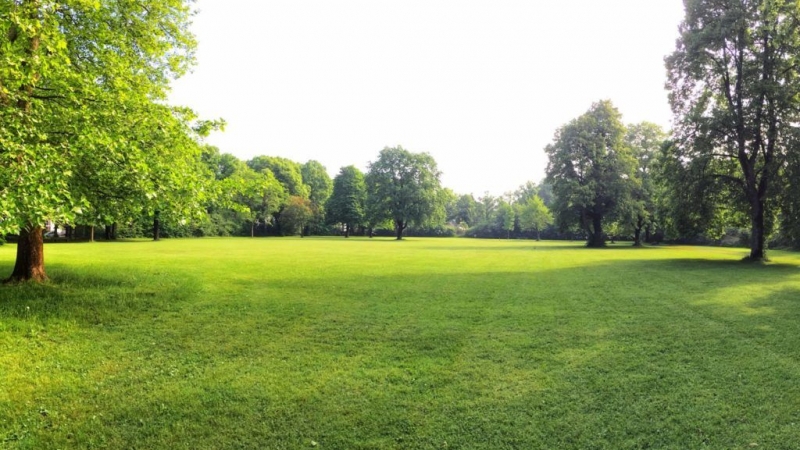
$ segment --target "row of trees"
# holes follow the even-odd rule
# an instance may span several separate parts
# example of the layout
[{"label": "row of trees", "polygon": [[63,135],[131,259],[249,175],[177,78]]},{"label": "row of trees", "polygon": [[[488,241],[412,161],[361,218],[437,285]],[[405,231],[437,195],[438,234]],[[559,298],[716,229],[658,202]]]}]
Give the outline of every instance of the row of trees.
[{"label": "row of trees", "polygon": [[652,124],[622,125],[620,114],[609,101],[597,102],[588,112],[560,128],[546,151],[549,157],[546,182],[501,197],[461,195],[440,187],[440,174],[431,155],[410,153],[400,147],[384,149],[363,174],[350,165],[332,180],[319,162],[299,164],[283,158],[263,156],[244,162],[204,145],[202,138],[225,122],[201,120],[190,110],[165,104],[169,83],[194,64],[195,38],[188,32],[191,0],[160,0],[68,2],[55,0],[0,1],[0,46],[0,234],[18,234],[17,259],[10,280],[45,280],[42,231],[47,222],[103,227],[137,235],[150,226],[156,239],[161,229],[202,234],[322,233],[341,226],[345,235],[390,228],[398,239],[409,227],[434,228],[446,223],[473,236],[506,236],[542,231],[563,236],[584,235],[591,246],[603,245],[608,235],[631,235],[636,245],[655,237],[682,238],[711,235],[724,226],[748,226],[752,260],[764,260],[770,236],[795,245],[800,241],[800,199],[793,191],[800,179],[800,131],[800,2],[792,0],[688,0],[676,51],[666,59],[670,97],[676,125],[669,136]]},{"label": "row of trees", "polygon": [[765,260],[769,236],[797,246],[800,241],[800,202],[795,190],[800,175],[799,130],[800,116],[800,2],[792,0],[685,1],[686,13],[675,52],[666,59],[670,103],[676,120],[670,141],[647,124],[625,130],[611,102],[599,102],[588,112],[561,128],[547,151],[549,156],[548,177],[554,186],[556,216],[561,227],[578,226],[586,229],[590,246],[604,244],[604,223],[630,222],[638,239],[641,228],[661,228],[681,238],[707,234],[726,226],[748,226],[751,261]]}]

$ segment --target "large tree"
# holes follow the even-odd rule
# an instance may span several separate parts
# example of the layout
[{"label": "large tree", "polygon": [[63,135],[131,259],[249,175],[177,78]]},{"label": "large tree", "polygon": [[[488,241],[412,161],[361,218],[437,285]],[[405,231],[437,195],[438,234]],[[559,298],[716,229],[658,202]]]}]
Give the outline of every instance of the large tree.
[{"label": "large tree", "polygon": [[[81,165],[93,156],[103,155],[119,164],[118,170],[132,177],[146,177],[152,160],[160,158],[160,148],[143,148],[127,130],[141,118],[150,117],[155,105],[162,103],[170,80],[184,73],[193,60],[194,39],[188,31],[190,12],[188,0],[140,0],[135,2],[101,1],[72,2],[51,0],[0,1],[0,59],[0,232],[19,233],[16,264],[10,280],[45,280],[42,228],[47,221],[70,223],[83,209],[92,207],[92,199],[76,193],[74,179],[94,177],[96,166]],[[141,150],[128,157],[127,153],[134,148]]]},{"label": "large tree", "polygon": [[683,163],[701,166],[707,176],[723,180],[742,193],[746,201],[751,226],[750,259],[756,261],[766,259],[766,239],[769,229],[770,208],[774,202],[773,188],[789,150],[786,133],[797,123],[800,87],[798,72],[800,61],[800,5],[797,0],[687,0],[685,18],[681,26],[676,50],[667,60],[671,106],[676,118],[675,132]]},{"label": "large tree", "polygon": [[332,193],[327,203],[326,210],[327,220],[332,224],[343,224],[345,228],[345,238],[349,237],[354,227],[365,221],[366,186],[363,173],[357,168],[352,166],[342,167],[334,179]]},{"label": "large tree", "polygon": [[387,147],[381,150],[376,161],[370,163],[367,178],[368,193],[376,211],[383,211],[394,223],[397,240],[401,240],[403,232],[410,223],[421,224],[435,214],[440,203],[440,173],[432,156],[426,153],[412,153],[399,146],[393,148]]},{"label": "large tree", "polygon": [[563,229],[578,225],[588,233],[587,247],[601,247],[606,245],[602,222],[619,214],[622,205],[630,198],[635,163],[625,142],[625,128],[621,121],[621,115],[609,100],[594,103],[589,111],[557,130],[553,144],[548,145],[545,150],[549,158],[547,173],[548,182],[552,183],[555,200],[553,209],[560,225]]}]

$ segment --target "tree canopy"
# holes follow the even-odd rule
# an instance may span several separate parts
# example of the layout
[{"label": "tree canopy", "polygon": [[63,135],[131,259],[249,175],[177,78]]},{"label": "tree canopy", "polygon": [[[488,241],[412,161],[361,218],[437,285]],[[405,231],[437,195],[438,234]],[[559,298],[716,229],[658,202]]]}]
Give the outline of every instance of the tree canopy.
[{"label": "tree canopy", "polygon": [[553,144],[548,145],[545,150],[549,158],[547,176],[556,198],[553,208],[561,228],[578,226],[588,231],[588,246],[597,247],[606,245],[602,221],[619,213],[632,192],[635,162],[625,141],[625,128],[621,121],[621,115],[610,101],[601,101],[592,105],[589,111],[557,130]]},{"label": "tree canopy", "polygon": [[440,174],[435,161],[428,153],[412,153],[400,147],[387,147],[381,150],[376,161],[370,163],[366,179],[369,194],[372,198],[376,211],[383,211],[386,216],[394,222],[397,240],[402,239],[403,232],[410,223],[422,223],[435,213],[438,205],[440,185]]},{"label": "tree canopy", "polygon": [[800,23],[797,0],[742,0],[725,2],[694,0],[685,2],[686,12],[676,50],[667,60],[670,101],[676,120],[676,143],[683,163],[703,167],[704,176],[715,178],[729,184],[741,193],[745,200],[751,226],[750,260],[766,259],[766,238],[770,231],[770,217],[775,195],[773,191],[790,150],[787,133],[797,121],[800,86],[798,63],[800,56]]},{"label": "tree canopy", "polygon": [[[131,195],[159,196],[165,193],[149,189],[160,172],[158,167],[175,153],[165,152],[164,141],[184,143],[186,116],[163,105],[169,81],[184,73],[193,62],[194,38],[189,32],[190,2],[181,0],[143,0],[135,2],[68,2],[49,0],[26,0],[0,3],[0,33],[3,37],[0,68],[0,155],[0,232],[19,233],[17,260],[11,280],[45,279],[41,229],[47,221],[71,222],[84,211],[91,211],[96,219],[131,208]],[[190,144],[174,149],[191,160],[198,150],[197,145]],[[113,166],[116,174],[94,163],[98,158]],[[97,195],[88,195],[90,188],[102,185],[106,189]],[[188,159],[182,157],[173,162],[173,168]],[[109,192],[110,183],[119,183],[114,193]],[[118,173],[125,173],[126,180],[116,179]]]}]

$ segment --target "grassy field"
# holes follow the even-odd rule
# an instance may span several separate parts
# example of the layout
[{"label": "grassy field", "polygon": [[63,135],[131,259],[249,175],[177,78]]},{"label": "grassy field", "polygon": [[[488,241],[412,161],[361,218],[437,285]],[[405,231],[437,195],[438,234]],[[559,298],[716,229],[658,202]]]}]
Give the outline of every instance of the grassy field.
[{"label": "grassy field", "polygon": [[[451,239],[412,239],[402,242],[381,239],[269,238],[180,240],[46,245],[48,285],[0,287],[0,448],[286,448],[358,449],[749,448],[799,448],[800,436],[800,255],[774,252],[769,266],[755,266],[739,262],[745,250],[689,247],[583,249],[580,243]],[[15,246],[0,246],[0,274],[10,274]]]}]

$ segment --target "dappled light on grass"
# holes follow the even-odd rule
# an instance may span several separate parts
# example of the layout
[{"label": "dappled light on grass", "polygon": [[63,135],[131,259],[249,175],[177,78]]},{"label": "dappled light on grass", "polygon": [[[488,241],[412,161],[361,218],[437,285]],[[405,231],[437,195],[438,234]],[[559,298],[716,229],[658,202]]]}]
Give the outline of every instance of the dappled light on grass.
[{"label": "dappled light on grass", "polygon": [[[0,391],[0,442],[12,447],[83,447],[304,448],[317,441],[319,448],[442,448],[539,448],[744,447],[755,441],[764,448],[779,447],[796,436],[799,364],[795,349],[800,345],[799,256],[775,251],[772,263],[761,267],[739,263],[743,250],[688,247],[584,249],[581,243],[450,239],[304,239],[212,239],[92,245],[63,243],[49,248],[51,282],[40,286],[16,286],[0,289],[0,385],[11,387]],[[10,268],[13,246],[0,247],[2,266]]]}]

